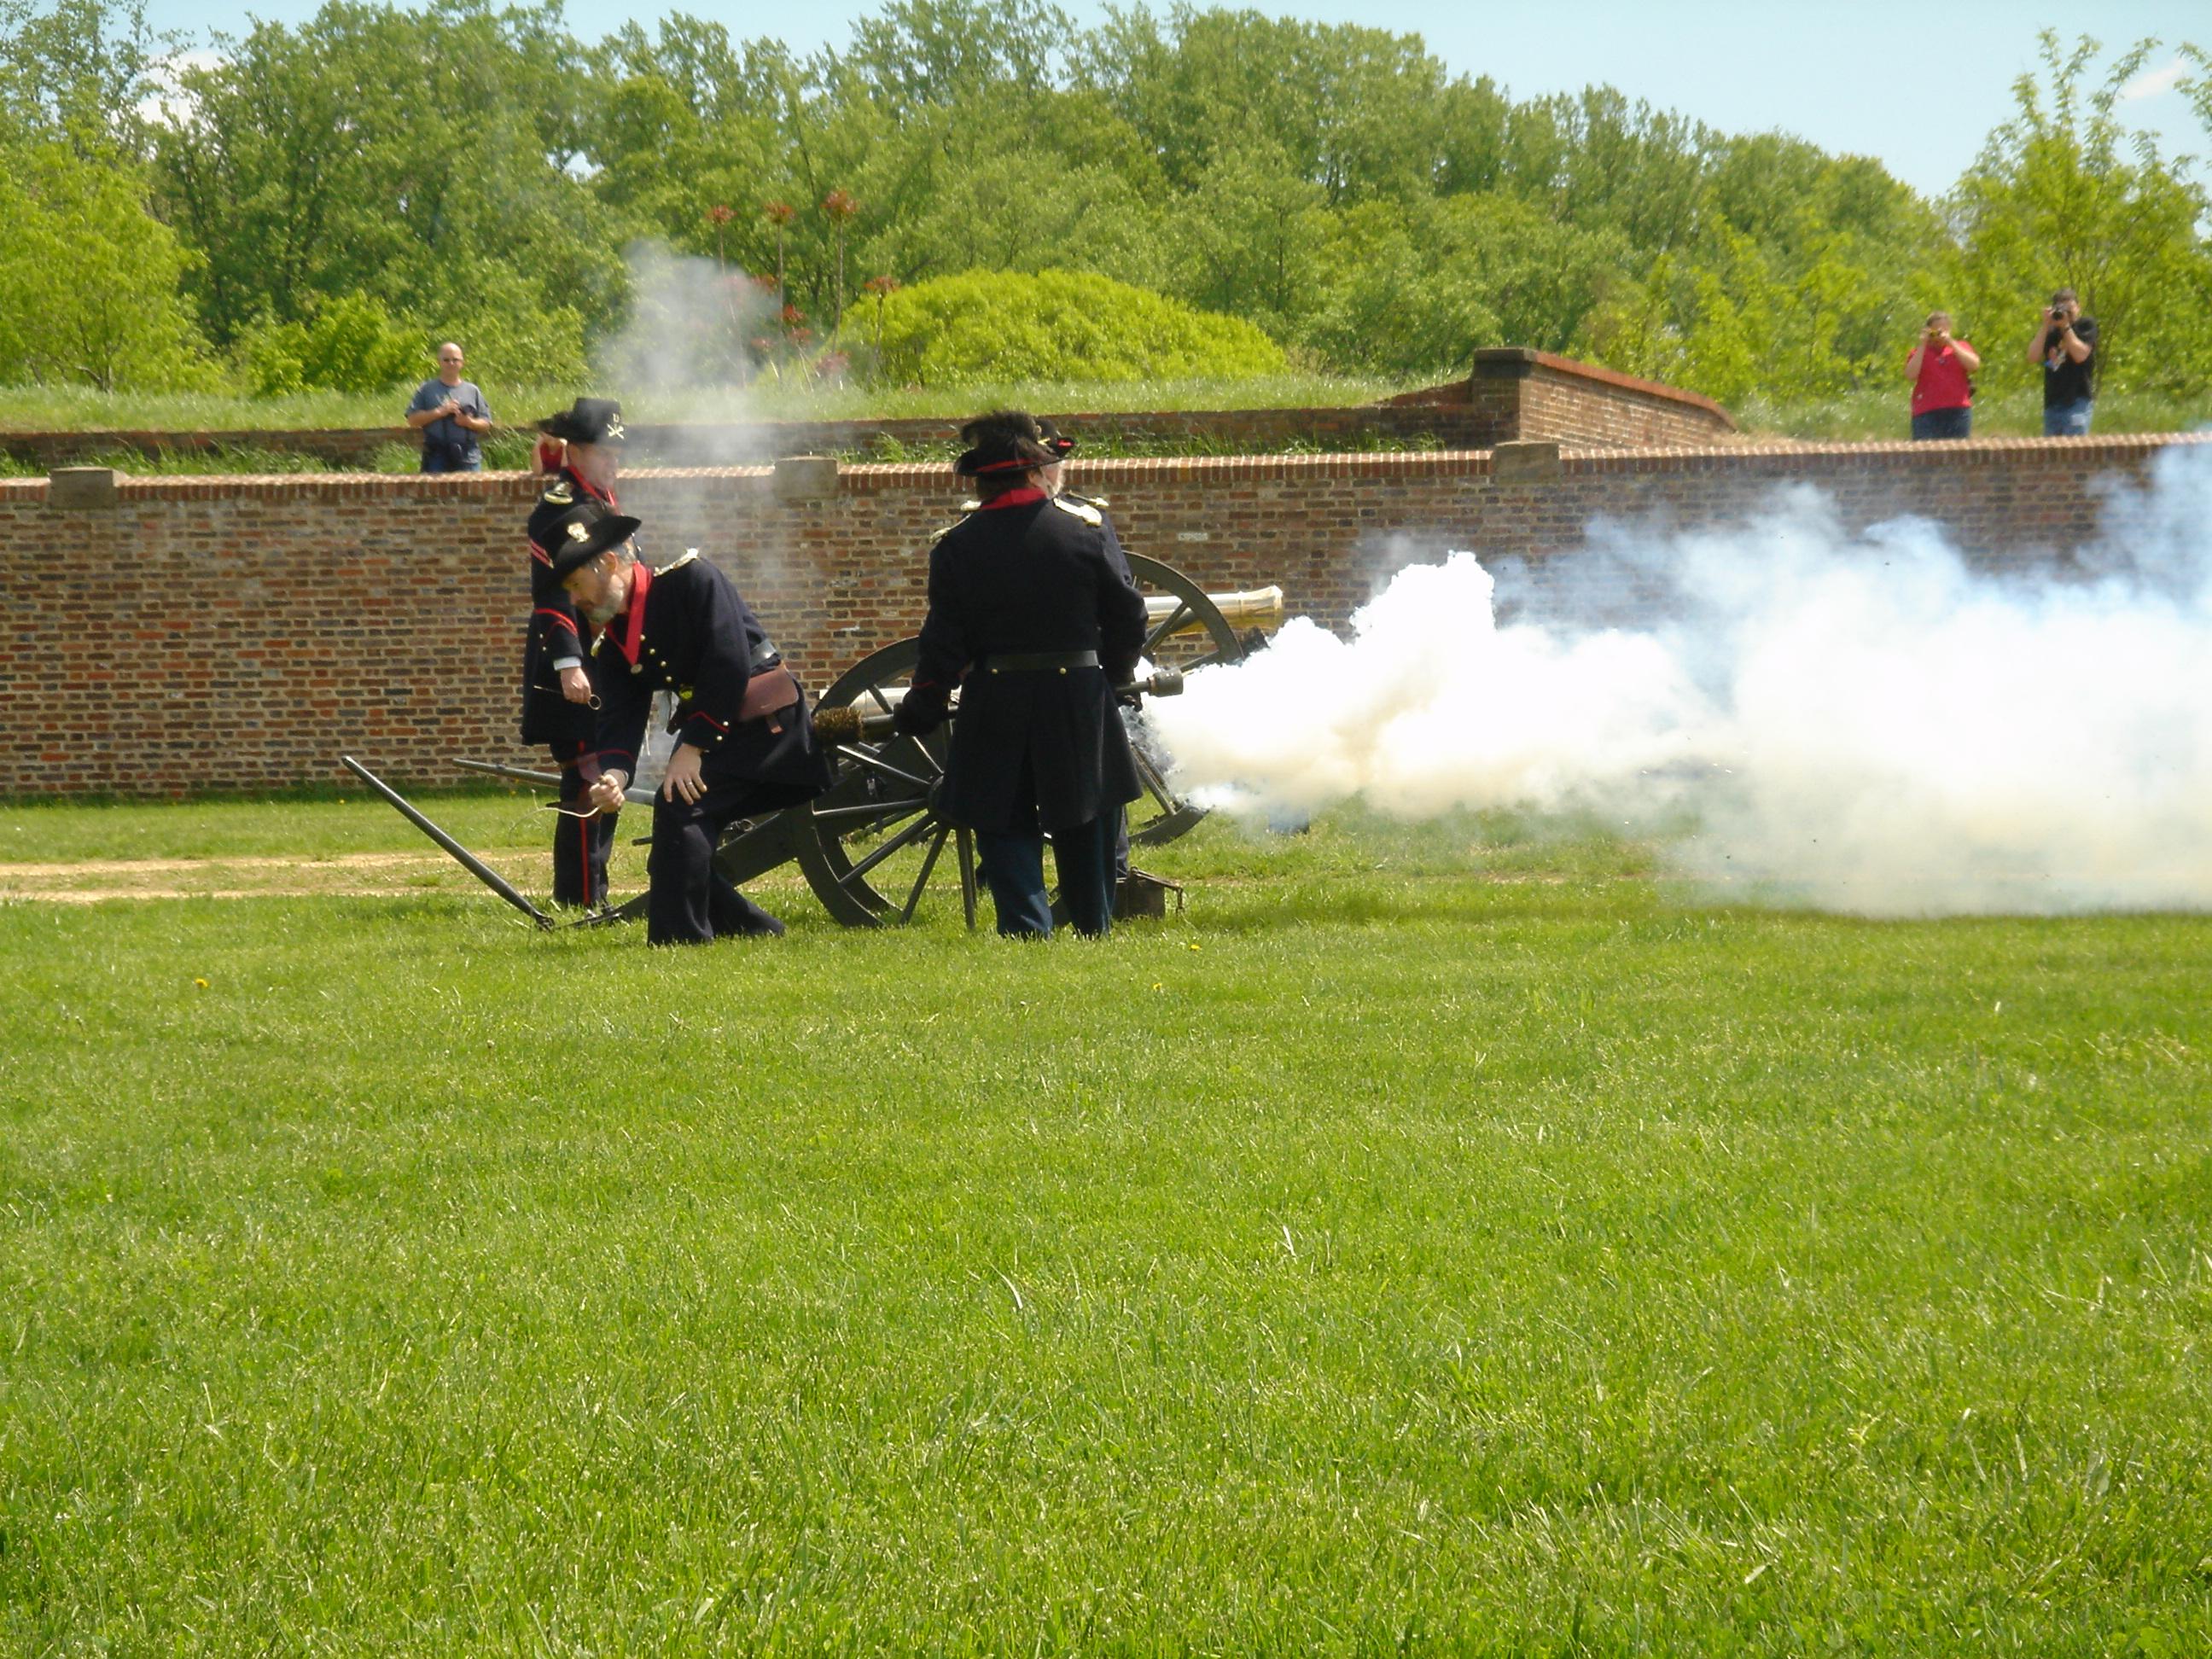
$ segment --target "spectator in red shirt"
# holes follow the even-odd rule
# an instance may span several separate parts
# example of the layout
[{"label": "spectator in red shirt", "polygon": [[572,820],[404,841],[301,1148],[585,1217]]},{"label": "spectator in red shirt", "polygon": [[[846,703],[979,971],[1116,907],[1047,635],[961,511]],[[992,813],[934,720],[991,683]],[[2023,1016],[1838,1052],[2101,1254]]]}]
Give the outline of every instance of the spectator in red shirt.
[{"label": "spectator in red shirt", "polygon": [[1966,439],[1971,435],[1972,386],[1969,377],[1980,368],[1980,359],[1970,343],[1952,337],[1953,320],[1948,313],[1936,310],[1927,317],[1922,337],[1906,357],[1904,373],[1914,381],[1911,397],[1911,438],[1916,441]]}]

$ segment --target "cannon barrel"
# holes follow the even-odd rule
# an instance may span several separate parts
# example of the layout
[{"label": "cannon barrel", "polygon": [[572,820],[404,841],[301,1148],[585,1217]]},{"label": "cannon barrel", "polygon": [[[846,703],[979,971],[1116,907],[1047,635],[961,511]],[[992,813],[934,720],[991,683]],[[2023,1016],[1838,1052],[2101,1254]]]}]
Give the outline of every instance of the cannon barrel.
[{"label": "cannon barrel", "polygon": [[[811,719],[817,736],[823,742],[834,744],[878,741],[892,734],[894,716],[889,713],[866,713],[856,705],[817,708]],[[1183,676],[1176,671],[1161,669],[1146,678],[1116,688],[1117,695],[1163,697],[1180,695],[1183,689]],[[957,707],[949,712],[948,718],[957,718]]]},{"label": "cannon barrel", "polygon": [[[1285,609],[1284,592],[1278,584],[1258,589],[1206,595],[1224,621],[1240,630],[1250,627],[1273,628],[1282,623]],[[1146,599],[1148,628],[1157,626],[1182,610],[1187,614],[1172,633],[1176,635],[1204,629],[1207,623],[1185,601],[1172,593],[1148,595]]]}]

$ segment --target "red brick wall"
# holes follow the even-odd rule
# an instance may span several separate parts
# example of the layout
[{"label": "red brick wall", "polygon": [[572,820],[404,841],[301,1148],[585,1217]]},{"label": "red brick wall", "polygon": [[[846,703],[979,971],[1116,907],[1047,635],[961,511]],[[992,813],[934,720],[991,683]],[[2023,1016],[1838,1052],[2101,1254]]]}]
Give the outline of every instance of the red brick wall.
[{"label": "red brick wall", "polygon": [[[350,750],[405,780],[451,780],[447,757],[514,755],[520,634],[527,607],[520,530],[535,486],[520,474],[453,478],[346,477],[124,481],[112,510],[51,509],[44,481],[0,483],[0,596],[13,626],[0,676],[0,762],[7,793],[155,794],[338,781],[334,756]],[[2099,524],[2100,477],[2136,477],[2162,448],[2203,438],[2118,439],[1565,453],[1555,481],[1498,483],[1486,452],[1107,461],[1073,469],[1077,487],[1107,494],[1126,542],[1222,589],[1281,583],[1293,608],[1340,625],[1397,564],[1462,547],[1495,556],[1572,556],[1594,516],[1698,525],[1756,517],[1778,485],[1810,482],[1829,493],[1852,527],[1911,512],[1942,521],[1970,554],[1993,562],[2046,559],[2082,542]],[[960,489],[942,467],[848,468],[824,501],[781,501],[768,469],[632,473],[621,490],[655,560],[697,544],[731,570],[811,687],[917,623],[929,532],[955,517]]]},{"label": "red brick wall", "polygon": [[1474,386],[1497,398],[1501,386],[1510,386],[1515,431],[1509,435],[1525,440],[1549,440],[1579,447],[1640,447],[1710,444],[1736,432],[1735,422],[1721,406],[1703,396],[1554,355],[1517,348],[1497,348],[1476,352]]}]

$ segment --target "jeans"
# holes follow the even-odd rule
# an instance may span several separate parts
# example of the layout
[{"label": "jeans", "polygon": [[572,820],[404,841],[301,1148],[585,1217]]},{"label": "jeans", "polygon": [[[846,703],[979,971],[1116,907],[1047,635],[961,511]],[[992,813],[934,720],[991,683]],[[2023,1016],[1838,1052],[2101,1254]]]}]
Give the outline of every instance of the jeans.
[{"label": "jeans", "polygon": [[1969,406],[1926,410],[1912,415],[1911,423],[1911,438],[1916,441],[1967,439],[1971,435],[1972,410]]},{"label": "jeans", "polygon": [[2094,400],[2085,398],[2067,404],[2046,405],[2044,410],[2044,436],[2088,435]]},{"label": "jeans", "polygon": [[472,449],[461,455],[447,445],[425,446],[419,470],[423,474],[483,471],[482,452]]}]

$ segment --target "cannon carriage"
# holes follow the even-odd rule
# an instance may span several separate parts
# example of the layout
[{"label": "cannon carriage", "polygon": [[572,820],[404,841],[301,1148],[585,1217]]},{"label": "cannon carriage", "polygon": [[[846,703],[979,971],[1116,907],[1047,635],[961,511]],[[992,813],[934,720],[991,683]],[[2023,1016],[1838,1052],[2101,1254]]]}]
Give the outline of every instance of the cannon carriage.
[{"label": "cannon carriage", "polygon": [[[883,927],[908,923],[933,903],[957,902],[968,927],[976,926],[978,882],[973,837],[939,814],[936,802],[950,747],[945,727],[920,739],[891,732],[889,718],[904,693],[919,656],[919,641],[910,636],[872,652],[840,673],[813,705],[817,732],[838,759],[832,788],[811,802],[730,826],[714,855],[718,871],[737,886],[793,861],[827,912],[846,927]],[[1172,695],[1183,674],[1202,666],[1237,662],[1261,644],[1283,615],[1279,586],[1217,595],[1164,562],[1131,555],[1131,574],[1146,598],[1148,623],[1144,656],[1153,675],[1133,690],[1142,695]],[[1132,731],[1145,796],[1128,809],[1132,848],[1159,845],[1188,832],[1206,813],[1173,790],[1169,757],[1154,750],[1141,731]],[[501,895],[545,927],[557,925],[349,756],[343,763]],[[557,775],[489,762],[459,758],[463,769],[526,781],[556,785]],[[572,925],[599,925],[642,915],[641,896]],[[630,799],[649,803],[649,791],[634,787]]]}]

